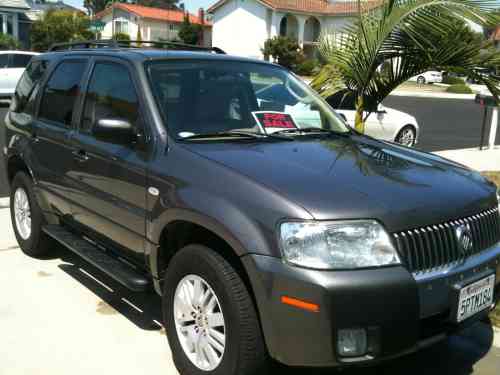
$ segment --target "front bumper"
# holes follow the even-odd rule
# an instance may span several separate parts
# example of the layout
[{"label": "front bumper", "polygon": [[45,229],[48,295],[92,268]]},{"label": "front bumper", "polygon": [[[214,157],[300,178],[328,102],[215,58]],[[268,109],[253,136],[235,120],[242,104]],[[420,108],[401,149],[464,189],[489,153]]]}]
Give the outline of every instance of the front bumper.
[{"label": "front bumper", "polygon": [[[257,255],[248,255],[242,258],[253,288],[269,353],[275,359],[290,366],[341,366],[357,363],[372,363],[406,354],[432,343],[464,325],[485,315],[486,311],[459,325],[451,323],[450,314],[453,304],[449,296],[455,283],[471,281],[485,273],[496,272],[496,301],[500,296],[500,244],[468,259],[464,264],[423,276],[413,276],[403,266],[351,271],[316,271],[290,266],[276,258]],[[365,328],[372,343],[370,351],[367,356],[349,359],[338,356],[336,346],[338,329]],[[311,312],[281,303],[282,295],[312,302],[320,306],[319,312]]]}]

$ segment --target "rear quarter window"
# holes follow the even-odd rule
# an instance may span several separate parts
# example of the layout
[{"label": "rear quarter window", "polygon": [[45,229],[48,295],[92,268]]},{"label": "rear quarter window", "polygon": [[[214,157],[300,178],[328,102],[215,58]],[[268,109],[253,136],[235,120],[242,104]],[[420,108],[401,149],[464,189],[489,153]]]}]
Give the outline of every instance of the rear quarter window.
[{"label": "rear quarter window", "polygon": [[16,88],[13,102],[11,108],[12,111],[19,112],[25,112],[33,114],[35,100],[41,80],[46,72],[49,65],[49,61],[41,59],[37,60],[33,60],[27,67],[20,79]]}]

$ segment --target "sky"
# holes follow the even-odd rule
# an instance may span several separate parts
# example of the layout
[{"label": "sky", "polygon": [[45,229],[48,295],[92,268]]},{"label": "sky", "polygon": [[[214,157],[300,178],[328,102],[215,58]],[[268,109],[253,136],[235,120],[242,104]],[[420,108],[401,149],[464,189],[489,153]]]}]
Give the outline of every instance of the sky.
[{"label": "sky", "polygon": [[[182,1],[182,0],[179,2],[184,2],[186,9],[190,11],[192,13],[196,14],[199,8],[202,7],[206,9],[211,5],[215,3],[218,0],[186,0]],[[75,7],[84,9],[83,8],[83,0],[64,0],[64,2]]]}]

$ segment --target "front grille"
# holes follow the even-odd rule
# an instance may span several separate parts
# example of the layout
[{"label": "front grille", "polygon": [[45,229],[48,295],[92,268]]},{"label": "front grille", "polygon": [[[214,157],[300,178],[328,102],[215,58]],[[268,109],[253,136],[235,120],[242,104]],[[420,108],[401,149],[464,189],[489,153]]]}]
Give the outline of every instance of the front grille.
[{"label": "front grille", "polygon": [[[472,216],[461,219],[435,225],[399,232],[392,235],[398,251],[409,271],[416,273],[428,272],[457,263],[494,245],[500,241],[500,221],[498,208],[494,208]],[[459,244],[456,232],[457,228],[466,225],[472,237],[472,248],[465,250]]]}]

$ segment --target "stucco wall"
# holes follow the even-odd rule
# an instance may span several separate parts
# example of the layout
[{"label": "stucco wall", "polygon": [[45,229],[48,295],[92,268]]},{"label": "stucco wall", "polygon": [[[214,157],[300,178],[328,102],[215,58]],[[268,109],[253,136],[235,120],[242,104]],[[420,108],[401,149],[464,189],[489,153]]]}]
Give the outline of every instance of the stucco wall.
[{"label": "stucco wall", "polygon": [[[253,0],[230,0],[213,12],[213,45],[222,48],[228,53],[248,57],[259,58],[263,58],[262,54],[260,50],[267,38],[272,37],[279,34],[281,19],[288,14],[292,14],[302,27],[297,26],[297,32],[303,31],[305,22],[310,16],[314,16],[320,23],[321,30],[325,30],[339,32],[351,21],[351,18],[340,16],[324,16],[279,12],[274,12]],[[298,38],[300,43],[303,39],[303,36]]]},{"label": "stucco wall", "polygon": [[247,57],[262,58],[262,54],[260,50],[263,46],[264,41],[267,39],[266,14],[266,8],[254,0],[231,0],[219,8],[214,12],[213,19],[212,44],[224,50],[228,53]]},{"label": "stucco wall", "polygon": [[[137,35],[137,27],[138,29],[137,21],[137,17],[127,12],[125,12],[120,9],[114,9],[114,20],[128,21],[128,33],[131,39],[136,39]],[[104,39],[108,39],[112,37],[113,32],[112,19],[112,15],[111,13],[104,16],[101,20],[102,22],[106,23],[105,27],[101,33],[101,37]],[[141,30],[143,39],[145,39],[143,30]]]}]

